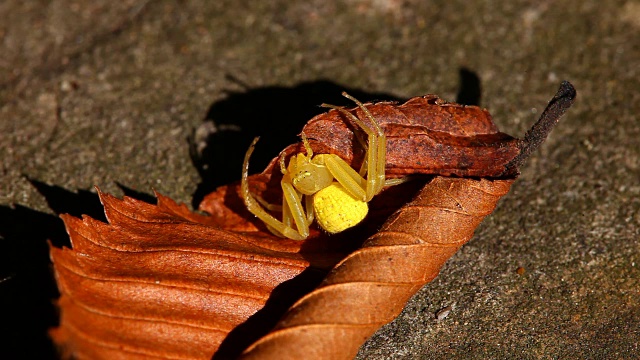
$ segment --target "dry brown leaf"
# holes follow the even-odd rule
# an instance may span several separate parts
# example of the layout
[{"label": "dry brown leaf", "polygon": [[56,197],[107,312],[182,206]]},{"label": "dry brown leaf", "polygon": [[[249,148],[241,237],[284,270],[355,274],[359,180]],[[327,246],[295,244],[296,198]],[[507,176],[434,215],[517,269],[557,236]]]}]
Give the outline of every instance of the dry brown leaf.
[{"label": "dry brown leaf", "polygon": [[61,327],[52,334],[57,343],[65,344],[65,352],[79,358],[125,358],[129,356],[154,356],[172,358],[209,358],[227,333],[263,306],[274,287],[302,272],[310,263],[298,254],[300,243],[244,235],[240,232],[219,231],[211,220],[207,226],[185,218],[186,208],[158,194],[159,204],[155,206],[128,198],[122,200],[100,193],[109,224],[86,217],[81,220],[70,216],[63,216],[74,249],[50,248],[61,295]]},{"label": "dry brown leaf", "polygon": [[[507,169],[510,162],[519,154],[522,141],[500,132],[487,111],[478,107],[448,103],[434,95],[427,95],[420,97],[415,97],[400,105],[393,102],[382,102],[365,105],[384,131],[387,138],[387,176],[397,176],[411,174],[422,174],[452,176],[494,177],[503,177],[515,175],[514,168]],[[356,139],[358,132],[354,133],[354,125],[335,109],[312,118],[302,130],[310,140],[312,147],[316,153],[334,153],[346,160],[355,168],[359,168],[365,154],[364,149]],[[285,149],[281,155],[287,156],[304,151],[300,144],[294,144]],[[356,108],[349,110],[367,123],[366,116],[361,109]],[[273,161],[270,166],[278,166]]]},{"label": "dry brown leaf", "polygon": [[[400,106],[387,103],[367,105],[388,135],[388,173],[393,175],[428,174],[505,178],[509,180],[474,180],[437,177],[421,190],[418,197],[387,222],[382,233],[376,231],[393,212],[409,201],[423,183],[417,181],[385,190],[371,202],[371,213],[362,225],[333,237],[316,230],[304,243],[274,237],[244,208],[236,184],[220,188],[205,198],[201,206],[210,216],[199,215],[158,194],[158,206],[127,198],[122,200],[100,193],[109,224],[86,217],[63,216],[74,249],[50,248],[60,292],[61,324],[51,335],[67,357],[98,359],[127,359],[160,358],[191,359],[209,358],[223,344],[216,356],[238,355],[260,332],[249,335],[243,329],[268,302],[281,302],[276,293],[292,279],[303,279],[307,269],[329,269],[371,236],[366,246],[343,261],[319,289],[298,302],[272,333],[256,343],[244,356],[257,358],[276,353],[282,358],[288,342],[302,344],[309,334],[316,334],[306,347],[290,350],[304,358],[317,358],[323,354],[348,358],[375,329],[395,317],[408,297],[437,274],[441,265],[472,235],[476,225],[493,209],[498,198],[506,192],[523,160],[543,140],[553,124],[570,105],[576,92],[565,82],[541,118],[522,141],[498,132],[485,110],[445,103],[433,96],[415,98]],[[362,157],[353,131],[334,110],[312,119],[304,129],[315,151],[336,153],[356,166]],[[274,160],[263,173],[250,177],[250,188],[270,202],[279,200],[279,175]],[[321,336],[328,339],[321,350],[308,346]],[[284,157],[301,150],[299,143],[284,149]],[[343,297],[371,301],[352,304],[339,300]],[[412,259],[421,264],[400,263]],[[362,332],[352,332],[355,323]]]}]

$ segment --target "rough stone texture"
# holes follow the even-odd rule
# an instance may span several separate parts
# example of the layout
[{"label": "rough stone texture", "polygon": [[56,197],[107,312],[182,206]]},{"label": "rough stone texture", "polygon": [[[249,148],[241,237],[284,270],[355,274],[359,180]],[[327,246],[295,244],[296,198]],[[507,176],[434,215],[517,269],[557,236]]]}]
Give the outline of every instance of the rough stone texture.
[{"label": "rough stone texture", "polygon": [[[262,157],[252,163],[256,171],[294,136],[304,122],[322,110],[312,106],[321,102],[346,103],[336,98],[343,87],[363,100],[410,97],[431,92],[456,101],[462,67],[481,79],[482,100],[503,132],[522,136],[565,78],[578,89],[578,100],[539,152],[527,163],[519,180],[472,240],[446,266],[438,278],[415,296],[398,319],[382,329],[361,350],[359,359],[466,358],[626,358],[640,356],[640,41],[640,4],[636,1],[426,1],[362,0],[289,2],[285,1],[123,1],[114,6],[108,2],[3,0],[0,7],[0,190],[1,276],[9,278],[0,283],[0,325],[3,335],[0,351],[23,358],[52,358],[54,353],[46,338],[46,328],[56,323],[51,300],[55,295],[46,249],[46,239],[63,244],[65,236],[55,212],[100,214],[92,185],[119,196],[124,192],[146,199],[152,188],[179,201],[193,203],[213,185],[240,178],[240,157],[253,134],[263,134]],[[188,137],[202,124],[200,131],[213,128],[211,119],[225,135],[203,171],[204,183],[190,158]],[[434,314],[449,305],[453,308],[446,318],[436,322]]]}]

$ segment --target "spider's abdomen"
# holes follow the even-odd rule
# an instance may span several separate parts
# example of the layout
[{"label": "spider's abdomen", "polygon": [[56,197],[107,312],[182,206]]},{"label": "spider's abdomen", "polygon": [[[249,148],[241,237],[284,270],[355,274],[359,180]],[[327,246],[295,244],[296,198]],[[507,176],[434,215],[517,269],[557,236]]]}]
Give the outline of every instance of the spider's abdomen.
[{"label": "spider's abdomen", "polygon": [[368,210],[368,206],[366,202],[353,198],[338,182],[334,182],[320,191],[313,195],[313,206],[317,223],[325,230],[330,233],[337,233],[343,231],[356,225],[366,217]]}]

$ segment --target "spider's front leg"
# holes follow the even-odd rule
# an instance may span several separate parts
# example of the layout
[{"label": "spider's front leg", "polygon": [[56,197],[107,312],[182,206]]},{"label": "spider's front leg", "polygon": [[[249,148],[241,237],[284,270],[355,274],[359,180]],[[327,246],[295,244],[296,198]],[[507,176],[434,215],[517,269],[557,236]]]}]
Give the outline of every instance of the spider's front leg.
[{"label": "spider's front leg", "polygon": [[[301,196],[290,184],[283,184],[283,221],[278,220],[266,211],[260,203],[251,193],[248,186],[248,172],[249,160],[252,153],[259,138],[256,136],[245,155],[241,183],[241,191],[244,202],[248,210],[266,224],[269,230],[278,236],[284,237],[296,240],[303,240],[307,238],[309,234],[309,224],[302,208],[302,205],[300,200]],[[296,230],[291,227],[291,216],[299,230]]]},{"label": "spider's front leg", "polygon": [[281,183],[281,185],[283,192],[283,225],[292,230],[291,225],[291,217],[296,225],[298,235],[305,239],[309,236],[309,228],[310,222],[305,214],[302,203],[302,194],[299,193],[288,180],[286,174]]},{"label": "spider's front leg", "polygon": [[[341,94],[356,103],[373,125],[373,129],[367,125],[355,115],[341,107],[327,104],[322,104],[322,106],[337,110],[350,119],[361,128],[367,135],[366,155],[360,173],[356,172],[343,160],[336,156],[331,158],[330,162],[334,162],[333,166],[328,164],[328,167],[335,169],[331,172],[343,186],[358,199],[368,202],[381,191],[385,184],[386,146],[386,136],[368,109],[359,101],[345,92]],[[360,183],[361,192],[354,188],[354,183]],[[354,177],[353,173],[357,174],[360,179]],[[339,175],[333,174],[334,170]],[[349,181],[352,177],[354,181]],[[366,180],[363,178],[366,174]],[[366,165],[366,173],[364,170]]]}]

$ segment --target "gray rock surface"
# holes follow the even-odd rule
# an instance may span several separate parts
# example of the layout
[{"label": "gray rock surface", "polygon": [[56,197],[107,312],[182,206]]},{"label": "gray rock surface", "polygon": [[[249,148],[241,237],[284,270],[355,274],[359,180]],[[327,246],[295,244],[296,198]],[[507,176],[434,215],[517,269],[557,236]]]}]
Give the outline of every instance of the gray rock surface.
[{"label": "gray rock surface", "polygon": [[[52,354],[46,343],[46,327],[55,323],[50,298],[56,294],[49,280],[46,245],[49,227],[61,231],[53,212],[88,212],[93,185],[121,197],[124,191],[150,194],[152,188],[188,205],[215,185],[238,178],[244,142],[217,148],[210,169],[201,169],[205,182],[190,159],[188,137],[212,120],[224,134],[262,135],[266,141],[254,172],[292,139],[309,116],[322,111],[311,104],[335,101],[342,87],[361,92],[362,100],[411,97],[432,92],[454,102],[460,87],[460,69],[479,76],[482,92],[481,105],[489,109],[503,132],[522,136],[554,94],[561,80],[570,80],[579,92],[576,103],[543,146],[528,162],[511,192],[478,230],[474,239],[449,261],[438,278],[412,299],[398,319],[380,330],[361,349],[359,359],[439,359],[568,358],[623,359],[640,357],[640,3],[636,1],[416,1],[382,0],[306,1],[155,1],[87,2],[66,0],[30,1],[4,0],[0,6],[0,223],[4,281],[0,283],[1,313],[14,320],[0,321],[12,335],[3,335],[3,350],[15,351],[20,340],[30,339],[31,346],[21,349],[22,355],[43,358]],[[438,322],[435,314],[449,305],[452,311]]]}]

